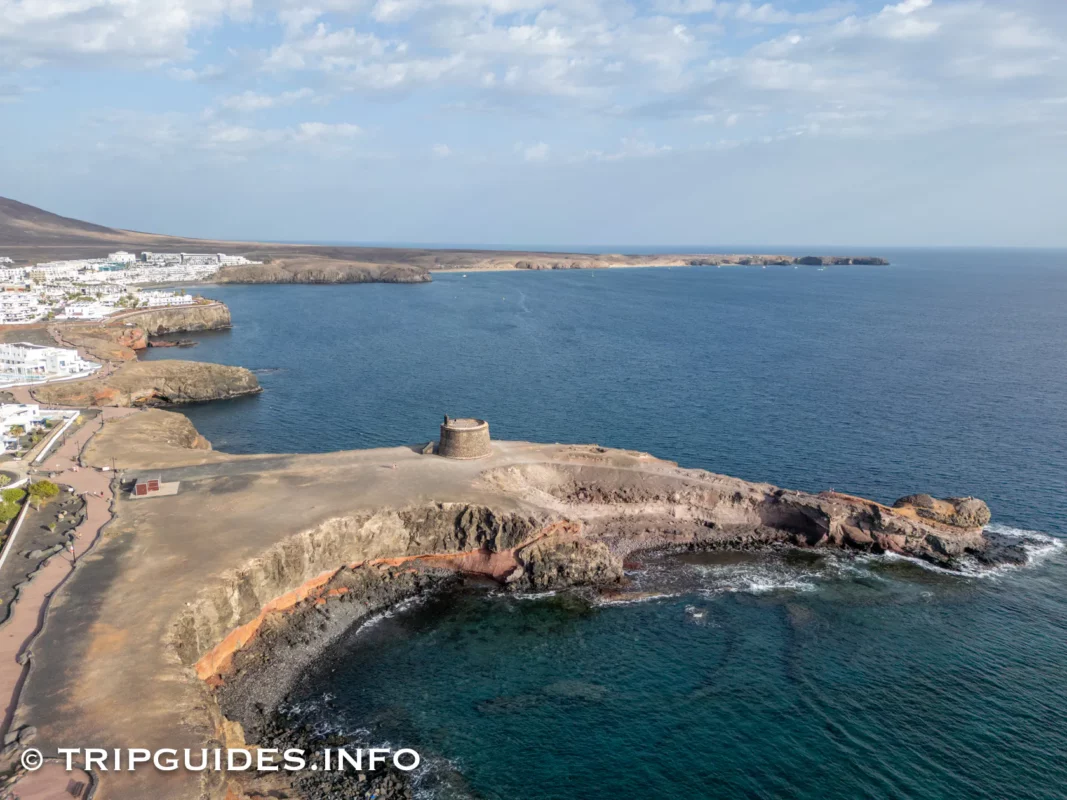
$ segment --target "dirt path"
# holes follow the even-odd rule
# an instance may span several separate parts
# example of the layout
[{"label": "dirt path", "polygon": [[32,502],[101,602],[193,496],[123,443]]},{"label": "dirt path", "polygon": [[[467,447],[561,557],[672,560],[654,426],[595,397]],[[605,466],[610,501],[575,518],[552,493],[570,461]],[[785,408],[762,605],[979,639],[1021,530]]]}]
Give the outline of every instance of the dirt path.
[{"label": "dirt path", "polygon": [[[47,560],[23,589],[14,603],[10,618],[0,629],[0,696],[4,704],[2,732],[6,732],[14,712],[25,677],[32,664],[32,656],[23,664],[19,663],[19,656],[28,650],[32,655],[32,641],[40,629],[50,598],[76,568],[67,550]],[[36,472],[56,472],[55,482],[63,486],[69,486],[86,499],[86,518],[76,530],[74,545],[76,559],[80,559],[97,541],[101,529],[111,518],[110,505],[112,498],[110,483],[113,473],[77,467],[80,452],[89,439],[98,432],[106,420],[137,412],[132,409],[105,408],[100,415],[73,434],[37,468]],[[82,772],[80,778],[57,767],[48,766],[37,773],[20,779],[14,788],[20,798],[51,798],[70,797],[67,783],[87,780]]]}]

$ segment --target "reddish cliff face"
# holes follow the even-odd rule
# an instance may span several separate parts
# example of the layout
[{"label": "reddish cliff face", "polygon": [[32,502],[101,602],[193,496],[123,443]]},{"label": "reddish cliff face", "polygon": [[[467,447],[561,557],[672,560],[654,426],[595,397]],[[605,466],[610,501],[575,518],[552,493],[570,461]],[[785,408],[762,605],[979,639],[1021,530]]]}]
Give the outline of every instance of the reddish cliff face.
[{"label": "reddish cliff face", "polygon": [[139,327],[96,325],[60,325],[55,328],[60,342],[77,348],[91,359],[99,361],[127,361],[135,359],[138,351],[148,347],[148,338],[145,330]]},{"label": "reddish cliff face", "polygon": [[145,331],[139,327],[124,328],[117,339],[118,343],[135,351],[144,349],[148,347],[148,337]]}]

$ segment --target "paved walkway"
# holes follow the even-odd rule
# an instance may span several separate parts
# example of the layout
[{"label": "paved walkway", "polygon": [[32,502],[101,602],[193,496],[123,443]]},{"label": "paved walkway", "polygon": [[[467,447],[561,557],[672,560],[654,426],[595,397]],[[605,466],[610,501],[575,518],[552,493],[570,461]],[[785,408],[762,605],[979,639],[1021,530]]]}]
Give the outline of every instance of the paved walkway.
[{"label": "paved walkway", "polygon": [[67,773],[62,763],[48,762],[37,772],[29,773],[18,781],[12,791],[19,800],[74,800],[74,798],[84,798],[88,795],[89,777],[80,768]]},{"label": "paved walkway", "polygon": [[[20,654],[31,647],[32,640],[40,629],[50,599],[74,569],[69,552],[63,551],[47,561],[22,589],[8,621],[0,629],[0,697],[4,705],[2,730],[6,732],[30,664],[20,665],[17,660]],[[89,468],[77,468],[79,453],[89,439],[98,432],[106,420],[137,412],[133,409],[105,408],[100,415],[69,436],[65,442],[34,471],[41,472],[57,472],[54,482],[72,487],[86,499],[86,518],[76,530],[75,555],[79,559],[96,543],[101,527],[111,519],[110,504],[112,498],[110,483],[113,473]],[[15,786],[16,794],[23,800],[31,798],[69,798],[68,781],[87,780],[82,772],[80,778],[57,767],[49,766],[37,773],[22,779]]]}]

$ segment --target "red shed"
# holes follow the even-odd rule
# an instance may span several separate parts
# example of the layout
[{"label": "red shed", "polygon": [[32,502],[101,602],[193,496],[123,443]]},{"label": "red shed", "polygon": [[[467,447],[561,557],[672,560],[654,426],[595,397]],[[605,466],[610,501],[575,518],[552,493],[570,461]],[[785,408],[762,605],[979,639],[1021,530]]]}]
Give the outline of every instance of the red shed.
[{"label": "red shed", "polygon": [[147,496],[148,494],[160,491],[160,481],[159,476],[148,478],[143,477],[136,479],[133,493],[137,496]]}]

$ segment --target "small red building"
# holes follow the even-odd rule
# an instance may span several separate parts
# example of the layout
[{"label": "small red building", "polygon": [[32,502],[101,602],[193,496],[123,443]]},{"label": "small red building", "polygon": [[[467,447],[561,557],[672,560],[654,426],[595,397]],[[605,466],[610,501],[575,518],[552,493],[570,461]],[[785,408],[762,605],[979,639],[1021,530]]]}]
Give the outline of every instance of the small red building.
[{"label": "small red building", "polygon": [[137,478],[133,489],[134,496],[142,497],[154,493],[159,492],[160,488],[160,483],[159,476],[152,478]]}]

